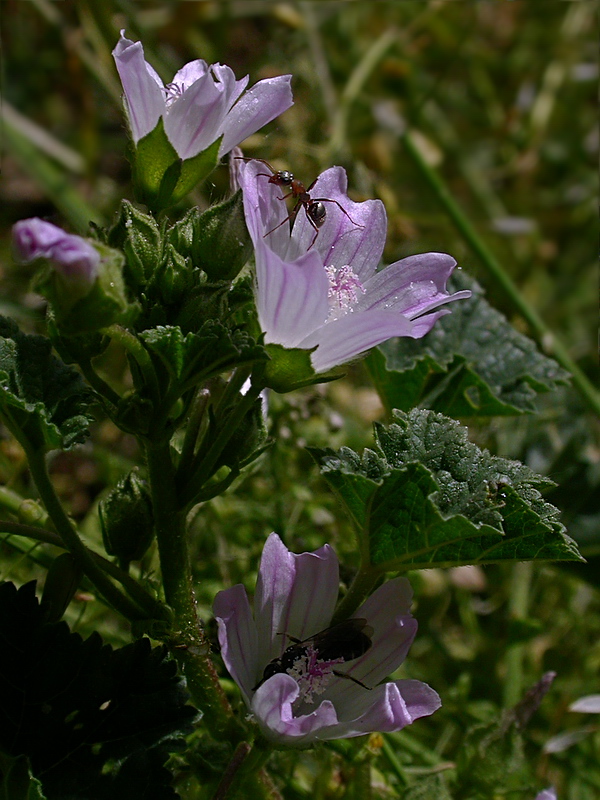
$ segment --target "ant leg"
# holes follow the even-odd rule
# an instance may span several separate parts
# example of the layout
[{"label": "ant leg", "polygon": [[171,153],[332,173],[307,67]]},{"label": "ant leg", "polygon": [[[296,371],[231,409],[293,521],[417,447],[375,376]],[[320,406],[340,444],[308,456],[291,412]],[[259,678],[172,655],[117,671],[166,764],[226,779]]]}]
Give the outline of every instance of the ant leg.
[{"label": "ant leg", "polygon": [[237,156],[233,158],[236,160],[242,160],[246,162],[253,161],[257,161],[264,164],[266,166],[271,170],[271,174],[266,177],[272,177],[270,176],[276,173],[272,166],[265,160],[260,158],[248,157],[237,157]]},{"label": "ant leg", "polygon": [[277,225],[266,233],[264,234],[263,238],[265,238],[279,228],[286,222],[290,220],[294,220],[297,215],[299,208],[301,204],[299,201],[289,215]]},{"label": "ant leg", "polygon": [[349,674],[340,672],[336,670],[332,670],[333,674],[337,677],[350,680],[364,688],[372,691],[372,687],[367,686],[359,680],[355,678]]},{"label": "ant leg", "polygon": [[[310,250],[314,244],[319,233],[319,228],[314,221],[310,216],[308,210],[308,204],[303,204],[305,209],[306,217],[313,228],[315,230],[315,234],[307,250]],[[301,201],[298,202],[301,203]]]},{"label": "ant leg", "polygon": [[352,218],[338,201],[328,198],[311,198],[311,201],[330,202],[336,204],[344,214],[355,226],[360,228],[364,228],[365,226],[355,222]]}]

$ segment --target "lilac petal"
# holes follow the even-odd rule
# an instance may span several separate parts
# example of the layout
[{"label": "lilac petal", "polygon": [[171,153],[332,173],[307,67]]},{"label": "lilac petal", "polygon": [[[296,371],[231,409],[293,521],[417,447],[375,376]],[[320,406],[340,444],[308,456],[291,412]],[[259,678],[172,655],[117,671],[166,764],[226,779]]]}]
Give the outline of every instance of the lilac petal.
[{"label": "lilac petal", "polygon": [[233,107],[227,116],[222,131],[224,135],[220,148],[219,157],[223,156],[249,136],[279,115],[293,104],[290,84],[292,75],[284,75],[260,81],[244,94]]},{"label": "lilac petal", "polygon": [[281,187],[268,183],[268,168],[259,161],[254,160],[243,164],[238,170],[238,179],[243,192],[245,217],[249,232],[255,246],[264,240],[265,244],[282,258],[286,259],[290,240],[289,225],[284,223],[289,214],[285,201],[278,199],[283,196]]},{"label": "lilac petal", "polygon": [[433,252],[410,256],[387,267],[374,275],[364,284],[365,292],[359,299],[356,310],[387,309],[392,307],[412,319],[452,300],[470,297],[470,292],[465,291],[449,296],[446,290],[446,283],[456,264],[455,259],[446,254]]},{"label": "lilac petal", "polygon": [[175,74],[172,81],[169,85],[175,86],[180,93],[185,91],[198,80],[208,73],[209,67],[207,63],[202,59],[197,59],[187,63],[179,70]]},{"label": "lilac petal", "polygon": [[53,224],[36,217],[18,221],[13,225],[12,232],[13,245],[17,259],[22,263],[26,263],[41,257],[48,257],[51,249],[67,235],[64,230]]},{"label": "lilac petal", "polygon": [[129,41],[121,30],[121,36],[112,54],[114,58],[124,91],[126,105],[133,138],[136,143],[156,127],[160,118],[165,112],[165,98],[162,86],[162,82],[156,73],[144,59],[144,53],[142,43]]},{"label": "lilac petal", "polygon": [[348,313],[339,319],[329,322],[303,339],[298,346],[307,349],[319,345],[311,357],[313,369],[318,373],[327,371],[354,358],[384,341],[395,336],[413,336],[414,323],[404,317],[399,313],[375,310],[361,313]]},{"label": "lilac petal", "polygon": [[228,111],[238,99],[246,88],[249,81],[248,74],[241,79],[237,80],[233,71],[230,67],[217,63],[210,66],[211,71],[217,82],[223,85],[227,97]]},{"label": "lilac petal", "polygon": [[541,792],[536,796],[535,800],[557,800],[556,790],[552,787],[549,788]]},{"label": "lilac petal", "polygon": [[100,256],[97,250],[86,240],[76,235],[69,234],[57,226],[37,218],[33,218],[20,221],[13,226],[13,243],[17,258],[24,263],[40,258],[44,258],[50,261],[55,271],[67,280],[88,287],[95,281],[100,263]]},{"label": "lilac petal", "polygon": [[[369,200],[362,202],[352,202],[347,195],[347,177],[344,169],[340,167],[332,167],[321,174],[309,192],[312,199],[321,198],[335,202],[325,202],[327,217],[315,240],[315,231],[303,210],[297,216],[292,233],[292,238],[296,243],[298,252],[306,252],[314,238],[314,248],[321,254],[324,264],[338,267],[351,265],[354,272],[363,283],[374,273],[382,254],[385,242],[387,223],[385,208],[380,200]],[[343,213],[336,203],[339,203],[349,216]]]},{"label": "lilac petal", "polygon": [[[432,329],[435,322],[443,316],[451,313],[449,309],[443,308],[438,311],[418,318],[412,322],[413,326],[411,334],[411,338],[418,339],[423,337]],[[455,299],[455,295],[450,299]]]},{"label": "lilac petal", "polygon": [[328,316],[328,279],[317,253],[309,252],[295,262],[289,263],[285,262],[260,239],[255,244],[257,295],[256,299],[260,325],[265,334],[265,343],[277,343],[289,348],[297,347],[308,332],[319,326]]},{"label": "lilac petal", "polygon": [[310,714],[295,717],[292,706],[299,694],[299,686],[290,675],[280,673],[275,675],[259,687],[252,700],[251,709],[265,736],[271,740],[291,746],[305,744],[316,739],[321,729],[334,727],[338,721],[335,709],[331,703],[324,701]]},{"label": "lilac petal", "polygon": [[216,83],[209,72],[200,78],[182,94],[170,104],[165,121],[165,132],[180,158],[185,159],[191,158],[205,149],[217,139],[224,119],[228,109],[226,96],[221,85]]},{"label": "lilac petal", "polygon": [[218,626],[221,655],[230,674],[240,687],[247,703],[249,705],[253,689],[262,675],[258,663],[258,641],[257,632],[245,588],[239,584],[217,593],[214,601],[213,610]]},{"label": "lilac petal", "polygon": [[320,631],[328,625],[334,610],[339,588],[339,573],[337,556],[328,544],[314,552],[294,554],[287,549],[277,534],[273,533],[268,538],[263,550],[257,582],[254,603],[255,616],[258,633],[259,659],[263,668],[272,659],[280,656],[286,645],[286,634],[302,639]]}]

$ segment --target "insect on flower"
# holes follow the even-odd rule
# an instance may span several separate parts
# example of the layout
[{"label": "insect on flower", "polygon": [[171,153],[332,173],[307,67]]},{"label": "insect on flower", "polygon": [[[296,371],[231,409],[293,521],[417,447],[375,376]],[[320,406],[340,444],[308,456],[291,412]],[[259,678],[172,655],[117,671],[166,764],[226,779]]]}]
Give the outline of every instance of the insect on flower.
[{"label": "insect on flower", "polygon": [[294,221],[300,208],[304,208],[307,219],[316,232],[308,249],[312,248],[321,228],[327,218],[327,212],[324,203],[334,203],[357,228],[365,227],[354,221],[338,201],[330,198],[312,198],[310,192],[316,182],[316,178],[307,189],[302,182],[295,178],[293,173],[287,170],[275,170],[266,160],[236,157],[241,160],[250,161],[254,160],[264,164],[269,169],[271,173],[257,173],[256,177],[264,176],[268,178],[268,183],[291,190],[278,199],[284,200],[291,196],[296,202],[292,210],[288,216],[273,228],[265,233],[264,237],[268,236],[288,221]]},{"label": "insect on flower", "polygon": [[352,618],[329,627],[303,640],[287,635],[292,642],[286,649],[281,656],[270,661],[264,669],[262,678],[253,689],[254,691],[273,675],[280,673],[287,673],[304,680],[312,680],[327,674],[350,680],[366,689],[371,689],[353,676],[336,670],[334,666],[357,658],[363,655],[371,648],[373,629],[364,618]]}]

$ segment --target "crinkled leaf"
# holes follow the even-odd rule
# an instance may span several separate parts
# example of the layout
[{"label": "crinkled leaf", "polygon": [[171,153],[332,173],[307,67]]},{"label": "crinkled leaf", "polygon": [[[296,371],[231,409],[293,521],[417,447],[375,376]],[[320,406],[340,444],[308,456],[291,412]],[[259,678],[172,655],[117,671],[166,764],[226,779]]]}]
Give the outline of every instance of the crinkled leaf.
[{"label": "crinkled leaf", "polygon": [[24,436],[33,447],[51,449],[58,448],[67,449],[85,440],[92,417],[88,410],[95,396],[75,369],[66,365],[52,354],[50,341],[45,337],[23,333],[12,320],[0,316],[0,414],[17,439]]},{"label": "crinkled leaf", "polygon": [[148,349],[161,360],[171,377],[181,385],[190,385],[238,365],[266,359],[265,351],[244,331],[230,331],[218,321],[208,319],[197,333],[191,332],[184,334],[179,326],[162,326],[141,332],[140,337]]},{"label": "crinkled leaf", "polygon": [[478,284],[460,272],[452,278],[451,290],[471,289],[472,297],[452,305],[452,313],[441,318],[423,340],[400,338],[390,340],[372,352],[368,361],[377,389],[386,407],[407,410],[419,404],[453,417],[507,415],[521,414],[535,410],[534,400],[537,393],[546,392],[567,381],[569,376],[556,362],[540,353],[534,342],[514,329],[505,317],[487,303]]},{"label": "crinkled leaf", "polygon": [[539,490],[553,485],[551,481],[533,472],[523,464],[494,456],[469,441],[466,429],[453,420],[431,411],[416,410],[408,414],[395,410],[395,423],[387,427],[376,425],[374,450],[365,450],[362,457],[345,447],[337,453],[331,450],[313,450],[325,478],[341,500],[355,525],[360,538],[367,541],[370,564],[384,571],[415,568],[445,567],[465,564],[531,560],[581,560],[575,543],[566,534],[556,508],[543,500]]},{"label": "crinkled leaf", "polygon": [[186,704],[187,696],[182,680],[177,677],[175,663],[169,659],[163,647],[152,649],[146,638],[116,650],[103,643],[99,635],[94,633],[85,641],[63,622],[47,623],[36,598],[34,582],[18,589],[9,582],[0,586],[0,637],[4,654],[0,662],[0,706],[4,722],[0,728],[0,749],[12,756],[27,755],[33,774],[42,781],[43,791],[48,800],[66,800],[70,798],[92,798],[102,800],[126,797],[130,800],[169,800],[178,796],[171,786],[172,775],[164,766],[169,754],[182,747],[182,737],[190,732],[197,711]]}]

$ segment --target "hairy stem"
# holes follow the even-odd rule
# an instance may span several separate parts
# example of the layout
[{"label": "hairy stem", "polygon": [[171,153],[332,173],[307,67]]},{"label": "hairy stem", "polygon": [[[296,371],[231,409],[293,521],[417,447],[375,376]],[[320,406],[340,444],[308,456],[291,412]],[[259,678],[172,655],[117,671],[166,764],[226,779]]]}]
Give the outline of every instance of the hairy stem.
[{"label": "hairy stem", "polygon": [[168,437],[146,442],[146,456],[164,590],[167,603],[173,610],[177,629],[172,631],[172,650],[185,675],[193,702],[203,712],[205,721],[215,739],[240,738],[229,703],[222,689],[209,656],[210,647],[197,615],[186,527],[186,513],[179,501]]},{"label": "hairy stem", "polygon": [[[120,583],[134,601],[145,611],[149,618],[160,619],[165,617],[165,608],[139,585],[137,581],[115,564],[97,553],[86,547],[88,553],[101,569]],[[68,549],[62,538],[57,534],[42,528],[4,520],[0,520],[0,531],[11,534],[24,537],[56,546],[64,549]]]},{"label": "hairy stem", "polygon": [[40,497],[57,532],[66,547],[76,559],[83,571],[108,603],[117,611],[130,620],[144,619],[147,615],[116,587],[97,563],[83,543],[65,511],[57,496],[47,471],[44,451],[30,447],[24,437],[21,441],[27,456],[30,471],[39,493]]}]

